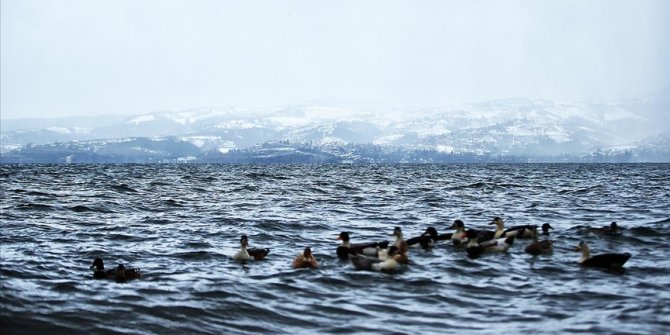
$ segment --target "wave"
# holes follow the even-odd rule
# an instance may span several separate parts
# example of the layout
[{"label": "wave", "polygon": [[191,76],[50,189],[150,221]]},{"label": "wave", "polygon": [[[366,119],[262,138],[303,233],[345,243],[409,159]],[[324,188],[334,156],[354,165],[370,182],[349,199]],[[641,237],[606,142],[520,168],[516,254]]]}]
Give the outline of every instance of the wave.
[{"label": "wave", "polygon": [[24,211],[50,211],[54,209],[54,207],[50,205],[37,203],[21,203],[23,204],[19,204],[15,207],[19,210]]},{"label": "wave", "polygon": [[111,186],[112,190],[113,190],[120,193],[137,193],[139,192],[135,189],[126,184],[121,184],[117,185],[113,185]]},{"label": "wave", "polygon": [[[658,333],[667,326],[657,317],[667,310],[661,303],[670,299],[670,266],[666,265],[670,220],[665,198],[653,196],[670,192],[666,179],[647,182],[643,175],[666,173],[667,166],[643,168],[634,188],[631,180],[617,177],[621,171],[552,166],[551,179],[545,179],[543,167],[490,166],[282,166],[170,165],[94,166],[50,166],[47,179],[41,166],[8,167],[16,177],[2,182],[10,197],[2,198],[0,279],[3,289],[0,301],[3,307],[2,328],[9,333],[148,333],[244,334],[254,331],[266,333],[436,333],[449,332],[488,333],[492,331],[533,332],[551,325],[554,332],[568,332],[567,328],[598,333]],[[508,225],[552,223],[553,254],[534,257],[523,252],[529,240],[517,240],[507,254],[489,254],[471,261],[463,249],[441,241],[431,250],[411,249],[409,266],[394,274],[356,271],[350,261],[340,261],[335,253],[339,231],[352,231],[352,241],[392,240],[392,227],[401,226],[407,237],[417,236],[428,226],[443,228],[457,218],[482,227],[494,216],[503,216]],[[581,239],[589,243],[593,253],[626,251],[634,254],[621,273],[579,267],[575,246]],[[110,267],[119,262],[142,268],[143,278],[125,283],[92,279],[91,262],[101,256]],[[239,264],[230,258],[239,248],[239,235],[248,234],[252,246],[272,248],[266,260]],[[308,244],[321,264],[318,269],[292,269],[291,260]],[[581,233],[575,225],[604,226],[616,220],[623,228],[620,236]],[[592,187],[594,180],[608,180],[607,188]],[[624,322],[612,322],[628,312],[632,315]]]}]

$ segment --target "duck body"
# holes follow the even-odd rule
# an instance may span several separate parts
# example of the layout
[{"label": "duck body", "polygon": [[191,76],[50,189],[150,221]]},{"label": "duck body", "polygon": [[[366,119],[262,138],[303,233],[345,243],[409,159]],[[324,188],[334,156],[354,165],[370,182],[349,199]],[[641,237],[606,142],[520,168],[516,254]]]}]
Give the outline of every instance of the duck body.
[{"label": "duck body", "polygon": [[515,238],[514,236],[499,238],[490,240],[480,243],[478,242],[477,233],[475,230],[468,230],[466,233],[469,240],[466,250],[467,253],[470,258],[476,258],[480,256],[486,252],[506,252],[513,245]]},{"label": "duck body", "polygon": [[455,230],[452,234],[451,238],[453,246],[461,246],[468,241],[465,233],[465,229],[463,221],[459,220],[455,220],[451,228]]},{"label": "duck body", "polygon": [[606,253],[593,256],[581,262],[581,265],[590,267],[611,268],[621,268],[629,260],[632,255],[629,253]]},{"label": "duck body", "polygon": [[[504,223],[503,219],[499,217],[495,217],[490,224],[492,225],[496,225],[496,229],[494,235],[492,239],[496,239],[504,237],[528,238],[532,237],[532,232],[537,230],[537,225],[521,225],[515,226],[505,229]],[[482,242],[481,238],[479,242]]]},{"label": "duck body", "polygon": [[262,260],[269,254],[270,250],[269,248],[251,248],[247,249],[248,254],[256,260]]},{"label": "duck body", "polygon": [[[482,243],[487,241],[492,240],[495,238],[496,233],[495,231],[487,230],[478,230],[476,235],[477,241],[478,243]],[[468,238],[469,242],[470,238]]]},{"label": "duck body", "polygon": [[248,237],[245,235],[243,235],[240,240],[241,248],[232,258],[237,261],[243,261],[241,262],[252,260],[262,260],[269,254],[270,250],[269,248],[248,248]]},{"label": "duck body", "polygon": [[508,237],[513,236],[519,238],[532,238],[533,234],[533,232],[537,231],[538,226],[536,225],[520,225],[518,226],[514,226],[509,228],[504,231],[503,235],[504,237]]},{"label": "duck body", "polygon": [[106,279],[113,280],[120,283],[125,282],[129,280],[137,279],[141,277],[141,272],[139,268],[127,268],[122,264],[120,264],[114,269],[105,270],[103,262],[101,258],[95,258],[93,263],[90,268],[94,269],[93,278],[96,279]]},{"label": "duck body", "polygon": [[548,254],[553,252],[553,241],[547,240],[538,241],[536,232],[533,232],[533,240],[530,244],[525,247],[525,252],[533,255]]},{"label": "duck body", "polygon": [[407,245],[411,247],[421,247],[424,249],[429,249],[435,244],[438,239],[438,235],[437,230],[433,227],[428,227],[422,235],[415,237],[406,240]]},{"label": "duck body", "polygon": [[397,259],[399,259],[396,246],[391,246],[388,252],[388,256],[384,259],[366,257],[366,256],[355,255],[351,257],[351,261],[354,268],[358,270],[362,270],[384,272],[394,272],[400,269],[400,265]]},{"label": "duck body", "polygon": [[586,228],[586,231],[598,234],[611,235],[619,235],[622,233],[620,228],[617,223],[618,222],[610,222],[612,223],[608,226],[596,228]]},{"label": "duck body", "polygon": [[622,268],[625,263],[629,260],[632,255],[629,253],[608,253],[600,254],[593,256],[590,255],[590,251],[586,243],[582,241],[577,247],[577,250],[582,252],[582,256],[579,262],[581,266],[592,267],[607,269],[618,269]]},{"label": "duck body", "polygon": [[304,251],[295,258],[291,266],[296,269],[301,268],[317,268],[319,265],[316,259],[311,252],[311,248],[307,247]]},{"label": "duck body", "polygon": [[553,242],[550,240],[544,240],[540,241],[537,241],[533,242],[527,246],[526,245],[525,252],[530,254],[532,255],[549,254],[553,252]]},{"label": "duck body", "polygon": [[388,241],[376,242],[363,243],[355,244],[350,243],[350,238],[348,232],[341,232],[337,239],[342,241],[342,245],[337,248],[337,254],[340,259],[344,260],[348,259],[350,255],[359,255],[361,254],[371,256],[377,256],[378,252],[382,249],[386,249],[389,243]]}]

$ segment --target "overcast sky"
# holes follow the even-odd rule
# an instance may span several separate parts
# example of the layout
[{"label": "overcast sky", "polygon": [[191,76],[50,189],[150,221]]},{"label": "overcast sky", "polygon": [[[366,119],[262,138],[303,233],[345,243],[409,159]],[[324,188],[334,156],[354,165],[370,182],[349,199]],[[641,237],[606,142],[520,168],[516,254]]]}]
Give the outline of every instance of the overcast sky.
[{"label": "overcast sky", "polygon": [[1,118],[139,113],[207,106],[268,107],[326,97],[374,101],[398,108],[432,107],[510,97],[544,98],[558,100],[605,100],[646,95],[670,86],[670,1],[561,0],[553,1],[264,1],[181,0],[177,1],[1,0]]}]

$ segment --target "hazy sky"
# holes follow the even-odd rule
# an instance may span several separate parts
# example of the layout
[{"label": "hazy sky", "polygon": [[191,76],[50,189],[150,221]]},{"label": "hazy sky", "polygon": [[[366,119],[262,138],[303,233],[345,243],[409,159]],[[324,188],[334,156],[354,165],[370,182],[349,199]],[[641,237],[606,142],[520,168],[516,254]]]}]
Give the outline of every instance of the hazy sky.
[{"label": "hazy sky", "polygon": [[267,107],[327,97],[376,101],[399,108],[441,106],[506,97],[522,97],[567,100],[603,100],[642,95],[665,89],[670,86],[670,1],[561,0],[555,1],[234,1],[181,0],[177,1],[1,0],[1,118],[138,113],[206,106]]}]

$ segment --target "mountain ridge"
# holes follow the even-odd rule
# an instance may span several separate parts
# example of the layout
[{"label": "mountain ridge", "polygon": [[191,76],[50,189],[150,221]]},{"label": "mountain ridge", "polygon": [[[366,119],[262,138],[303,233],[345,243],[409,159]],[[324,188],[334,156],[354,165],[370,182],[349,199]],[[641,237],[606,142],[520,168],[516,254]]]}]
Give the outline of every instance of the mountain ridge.
[{"label": "mountain ridge", "polygon": [[[395,113],[368,107],[358,109],[344,104],[321,105],[317,104],[299,104],[273,108],[246,110],[207,107],[178,111],[170,111],[111,117],[109,122],[84,118],[92,127],[82,127],[72,118],[68,119],[70,127],[62,127],[64,121],[54,120],[51,127],[42,120],[34,123],[42,127],[20,129],[14,124],[6,125],[0,137],[2,141],[0,152],[4,161],[42,145],[54,147],[54,143],[92,143],[112,139],[136,139],[143,138],[156,141],[167,138],[192,144],[197,150],[192,157],[201,157],[250,150],[259,145],[284,141],[300,146],[324,148],[373,145],[415,152],[432,151],[448,154],[471,154],[492,157],[524,157],[537,160],[551,160],[555,157],[587,157],[593,153],[616,152],[611,148],[625,148],[630,151],[641,149],[659,151],[658,159],[667,148],[666,144],[651,144],[657,136],[664,136],[664,124],[670,124],[669,100],[648,98],[605,103],[559,102],[515,98],[438,108],[429,108],[406,112],[403,117]],[[25,119],[15,122],[29,124]]]}]

